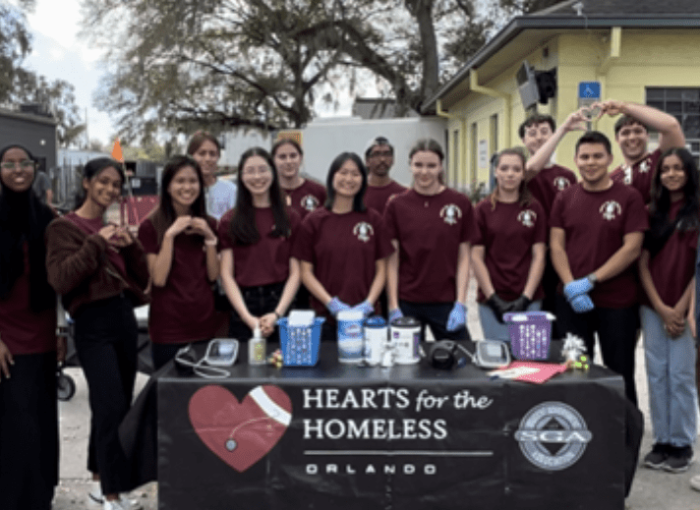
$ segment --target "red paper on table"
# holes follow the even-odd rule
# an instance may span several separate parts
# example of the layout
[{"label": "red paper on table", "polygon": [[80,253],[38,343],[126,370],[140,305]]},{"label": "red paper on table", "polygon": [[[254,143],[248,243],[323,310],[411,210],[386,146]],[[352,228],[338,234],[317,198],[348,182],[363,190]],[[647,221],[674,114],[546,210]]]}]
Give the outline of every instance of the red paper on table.
[{"label": "red paper on table", "polygon": [[567,367],[563,364],[556,364],[536,362],[521,361],[517,361],[512,363],[506,368],[493,371],[488,374],[494,377],[540,384],[543,383],[554,376],[565,371]]}]

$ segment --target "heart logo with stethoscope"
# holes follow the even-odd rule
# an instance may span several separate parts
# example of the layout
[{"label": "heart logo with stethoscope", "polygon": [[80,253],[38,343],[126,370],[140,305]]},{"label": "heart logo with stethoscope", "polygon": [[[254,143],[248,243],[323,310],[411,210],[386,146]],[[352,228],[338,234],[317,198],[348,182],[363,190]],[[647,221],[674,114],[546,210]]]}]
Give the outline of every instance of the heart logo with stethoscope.
[{"label": "heart logo with stethoscope", "polygon": [[290,398],[281,388],[271,385],[258,386],[252,389],[241,402],[224,387],[217,385],[209,385],[198,390],[190,399],[189,408],[190,421],[196,433],[205,445],[227,464],[239,472],[243,472],[262,458],[274,447],[287,430],[292,418],[292,406]]}]

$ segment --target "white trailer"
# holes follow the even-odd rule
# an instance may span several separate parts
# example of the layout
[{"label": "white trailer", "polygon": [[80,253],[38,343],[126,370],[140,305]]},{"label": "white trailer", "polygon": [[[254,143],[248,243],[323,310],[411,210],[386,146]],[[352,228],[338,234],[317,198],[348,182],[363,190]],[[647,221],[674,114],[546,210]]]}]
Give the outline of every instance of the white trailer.
[{"label": "white trailer", "polygon": [[[301,130],[282,132],[282,137],[286,133],[301,133],[300,137],[304,152],[304,163],[302,171],[311,177],[325,183],[330,164],[337,155],[345,151],[356,152],[364,161],[364,154],[369,142],[377,136],[385,136],[393,146],[395,151],[394,166],[391,171],[392,178],[404,185],[408,186],[412,180],[408,162],[408,155],[413,144],[418,140],[424,138],[432,138],[439,142],[446,153],[446,120],[439,117],[420,117],[388,119],[365,120],[358,117],[326,117],[316,119]],[[443,167],[449,168],[446,160]]]}]

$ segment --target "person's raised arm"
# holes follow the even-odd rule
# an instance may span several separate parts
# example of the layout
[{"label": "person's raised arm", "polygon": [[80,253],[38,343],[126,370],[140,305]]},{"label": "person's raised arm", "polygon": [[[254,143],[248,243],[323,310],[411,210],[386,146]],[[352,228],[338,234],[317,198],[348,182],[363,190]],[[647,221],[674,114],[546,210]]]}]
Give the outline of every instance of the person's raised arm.
[{"label": "person's raised arm", "polygon": [[613,117],[620,114],[627,115],[636,119],[649,128],[656,130],[660,133],[659,148],[662,151],[674,147],[685,147],[685,137],[681,126],[675,117],[665,112],[649,106],[635,103],[615,100],[609,100],[598,104],[601,108],[601,114],[608,114]]},{"label": "person's raised arm", "polygon": [[148,254],[147,256],[149,269],[153,285],[157,287],[161,287],[165,286],[172,266],[174,247],[174,238],[178,235],[191,224],[191,216],[179,216],[166,231],[163,237],[158,254]]},{"label": "person's raised arm", "polygon": [[580,130],[585,130],[585,126],[584,122],[587,120],[583,113],[583,108],[570,114],[562,125],[561,124],[548,140],[527,160],[525,168],[525,177],[529,180],[536,176],[538,172],[548,165],[556,148],[565,135],[571,131]]}]

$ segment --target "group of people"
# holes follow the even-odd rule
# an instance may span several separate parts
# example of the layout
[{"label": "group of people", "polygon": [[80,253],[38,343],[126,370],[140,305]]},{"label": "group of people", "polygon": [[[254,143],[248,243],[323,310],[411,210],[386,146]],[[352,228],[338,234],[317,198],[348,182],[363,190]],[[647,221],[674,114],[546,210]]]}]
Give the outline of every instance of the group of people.
[{"label": "group of people", "polygon": [[[221,146],[214,136],[199,131],[190,140],[186,155],[173,157],[163,169],[159,205],[132,236],[128,228],[104,222],[105,212],[120,196],[125,177],[120,164],[106,157],[86,163],[77,209],[59,218],[31,192],[37,164],[29,150],[14,144],[0,150],[0,488],[6,508],[50,509],[57,478],[58,451],[55,364],[65,351],[65,339],[56,330],[57,296],[74,321],[76,349],[90,389],[91,424],[88,465],[96,484],[89,496],[108,510],[135,509],[138,505],[124,496],[133,486],[117,430],[131,403],[136,369],[136,324],[133,307],[150,301],[149,327],[154,367],[163,367],[184,344],[209,341],[222,325],[222,314],[215,309],[214,283],[218,282],[234,312],[223,316],[231,337],[246,341],[257,327],[265,337],[276,338],[276,321],[291,309],[310,307],[325,318],[322,340],[335,340],[337,313],[352,309],[393,319],[411,315],[439,339],[467,340],[467,292],[470,269],[478,280],[478,313],[485,338],[509,341],[504,313],[545,309],[556,313],[556,336],[579,335],[592,355],[596,333],[605,365],[624,376],[627,397],[635,403],[634,352],[640,327],[644,336],[655,446],[643,459],[646,466],[678,473],[689,468],[696,436],[695,268],[700,224],[697,169],[676,119],[650,107],[608,100],[599,105],[602,114],[621,115],[614,132],[626,163],[610,173],[611,143],[601,132],[587,132],[577,140],[575,159],[581,182],[571,170],[550,162],[557,145],[567,133],[583,128],[588,118],[583,110],[572,113],[558,129],[550,116],[532,116],[519,130],[529,158],[519,149],[506,149],[496,157],[494,191],[474,207],[466,196],[444,185],[442,147],[433,140],[418,140],[409,153],[413,184],[407,189],[390,178],[395,149],[385,137],[373,138],[363,156],[344,151],[331,162],[325,187],[300,175],[304,150],[294,139],[280,139],[269,152],[259,146],[245,151],[239,160],[237,185],[215,176]],[[660,132],[659,149],[648,154],[648,128]]]}]

